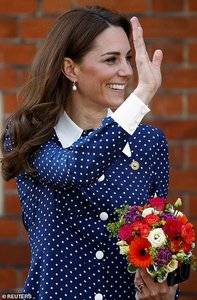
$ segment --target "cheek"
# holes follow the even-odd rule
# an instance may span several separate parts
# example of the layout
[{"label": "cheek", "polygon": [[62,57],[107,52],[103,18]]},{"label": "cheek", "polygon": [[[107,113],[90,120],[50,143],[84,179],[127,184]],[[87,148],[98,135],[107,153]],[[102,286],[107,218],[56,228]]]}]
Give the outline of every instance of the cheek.
[{"label": "cheek", "polygon": [[102,84],[103,83],[108,83],[111,78],[115,75],[115,73],[112,69],[112,68],[107,67],[104,65],[96,66],[92,66],[93,65],[89,66],[85,66],[87,67],[83,70],[84,75],[86,79],[86,80],[90,80],[92,83],[94,82],[98,84],[98,83]]}]

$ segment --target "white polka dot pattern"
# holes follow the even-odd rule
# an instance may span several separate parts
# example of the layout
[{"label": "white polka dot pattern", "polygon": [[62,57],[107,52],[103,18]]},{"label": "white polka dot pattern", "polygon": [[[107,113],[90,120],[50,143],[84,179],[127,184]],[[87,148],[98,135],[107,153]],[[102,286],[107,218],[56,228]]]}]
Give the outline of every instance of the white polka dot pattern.
[{"label": "white polka dot pattern", "polygon": [[[34,300],[60,300],[69,299],[86,300],[91,299],[102,300],[135,299],[135,292],[133,280],[133,276],[127,272],[127,262],[120,254],[115,244],[116,240],[109,237],[106,227],[107,221],[112,221],[114,208],[122,205],[127,202],[133,205],[137,204],[141,205],[156,192],[159,196],[166,196],[168,183],[168,154],[166,141],[160,130],[147,125],[140,125],[132,136],[130,135],[108,116],[100,128],[90,132],[84,132],[81,137],[69,148],[63,149],[55,132],[49,141],[43,144],[31,158],[31,163],[38,173],[35,177],[25,174],[20,174],[17,178],[17,185],[22,207],[24,225],[28,231],[32,255],[30,270],[25,284],[23,292],[32,294]],[[132,155],[128,157],[122,152],[127,142],[130,146]],[[140,165],[139,170],[133,170],[130,165],[134,158]],[[98,180],[104,173],[104,180]]]}]

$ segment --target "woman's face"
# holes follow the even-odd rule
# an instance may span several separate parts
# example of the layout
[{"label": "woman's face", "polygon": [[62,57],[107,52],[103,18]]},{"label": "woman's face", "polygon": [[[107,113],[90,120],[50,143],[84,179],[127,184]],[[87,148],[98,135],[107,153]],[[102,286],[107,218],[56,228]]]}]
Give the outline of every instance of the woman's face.
[{"label": "woman's face", "polygon": [[94,42],[94,46],[84,57],[79,66],[78,80],[77,85],[77,94],[83,101],[87,101],[87,105],[96,105],[103,108],[110,107],[116,108],[125,100],[125,91],[128,81],[133,74],[131,63],[131,47],[127,36],[124,30],[120,27],[111,26],[98,35]]}]

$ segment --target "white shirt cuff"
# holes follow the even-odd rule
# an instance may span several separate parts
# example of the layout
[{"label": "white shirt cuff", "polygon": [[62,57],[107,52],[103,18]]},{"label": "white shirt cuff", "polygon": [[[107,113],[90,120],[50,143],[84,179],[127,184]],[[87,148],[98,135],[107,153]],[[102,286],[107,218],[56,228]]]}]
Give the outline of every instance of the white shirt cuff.
[{"label": "white shirt cuff", "polygon": [[131,93],[127,99],[115,110],[111,116],[121,127],[131,135],[132,135],[140,123],[143,118],[150,110],[134,93]]}]

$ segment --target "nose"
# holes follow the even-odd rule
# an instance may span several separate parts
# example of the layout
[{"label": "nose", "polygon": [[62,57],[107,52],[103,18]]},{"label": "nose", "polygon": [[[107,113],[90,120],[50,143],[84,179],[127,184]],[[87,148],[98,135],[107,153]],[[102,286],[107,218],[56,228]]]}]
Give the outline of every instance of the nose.
[{"label": "nose", "polygon": [[126,60],[122,62],[118,72],[119,76],[130,77],[133,75],[133,70],[131,64]]}]

